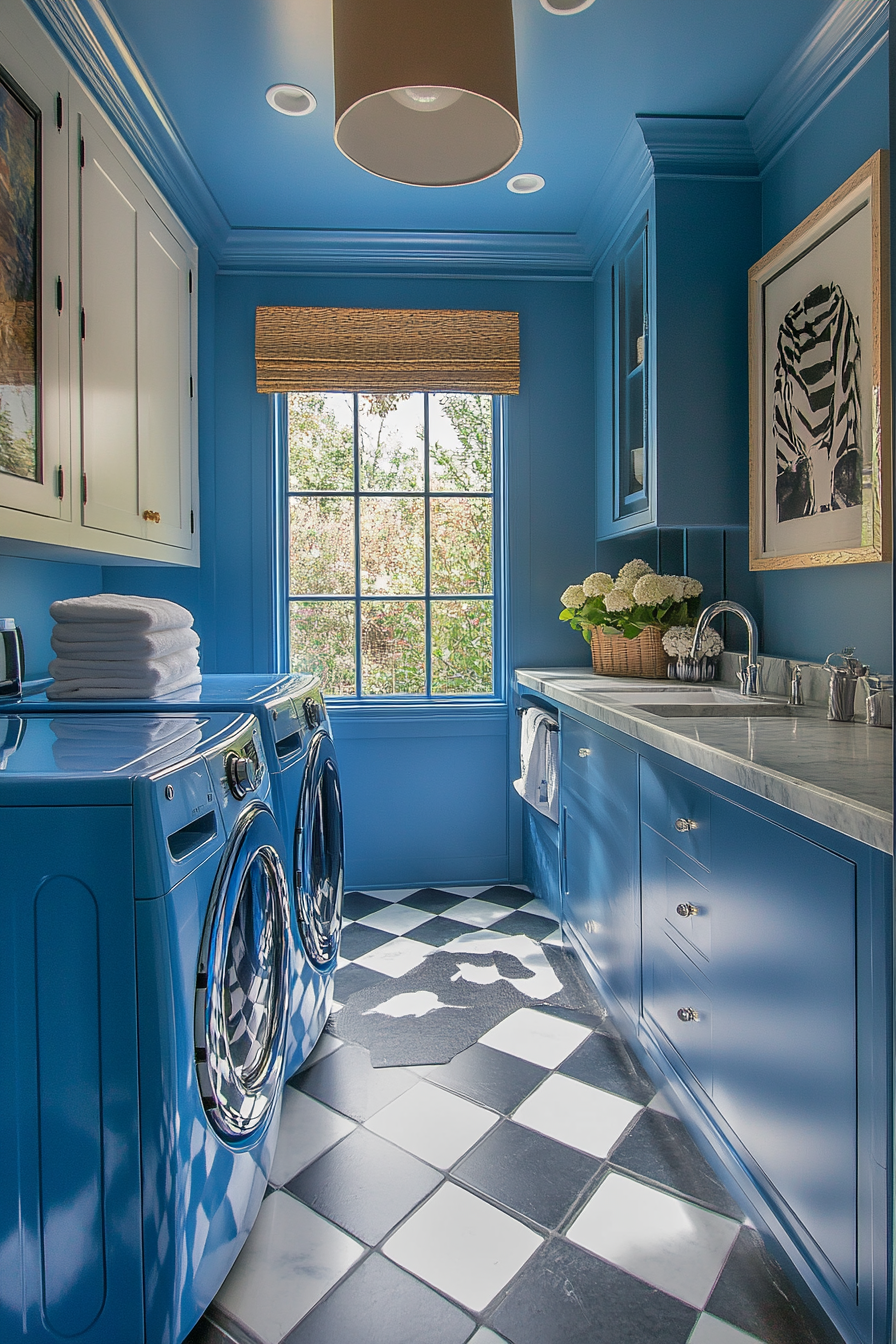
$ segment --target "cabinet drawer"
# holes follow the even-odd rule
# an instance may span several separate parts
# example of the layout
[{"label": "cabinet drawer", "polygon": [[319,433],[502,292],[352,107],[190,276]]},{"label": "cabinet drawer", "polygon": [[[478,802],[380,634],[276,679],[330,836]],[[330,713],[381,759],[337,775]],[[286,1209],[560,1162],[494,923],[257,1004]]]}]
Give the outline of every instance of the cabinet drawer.
[{"label": "cabinet drawer", "polygon": [[593,730],[564,715],[561,722],[561,739],[562,769],[592,788],[599,784],[601,776],[602,754],[600,750],[601,744],[607,740],[601,737]]},{"label": "cabinet drawer", "polygon": [[664,863],[665,907],[665,922],[676,938],[685,942],[692,951],[709,961],[711,957],[712,898],[710,890],[700,883],[671,858],[667,856]]},{"label": "cabinet drawer", "polygon": [[641,759],[641,817],[644,822],[683,853],[694,859],[707,869],[711,868],[711,794],[697,785],[669,771]]},{"label": "cabinet drawer", "polygon": [[644,1010],[646,1014],[659,1029],[706,1092],[711,1095],[713,1082],[712,1037],[712,1008],[709,996],[698,983],[699,973],[667,935],[662,933],[645,952]]}]

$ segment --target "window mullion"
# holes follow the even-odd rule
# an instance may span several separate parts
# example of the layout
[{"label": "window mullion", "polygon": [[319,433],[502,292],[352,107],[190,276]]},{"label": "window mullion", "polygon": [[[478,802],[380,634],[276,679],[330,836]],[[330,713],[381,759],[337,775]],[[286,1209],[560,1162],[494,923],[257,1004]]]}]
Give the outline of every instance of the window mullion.
[{"label": "window mullion", "polygon": [[431,530],[430,507],[429,413],[430,393],[424,395],[424,512],[425,546],[424,616],[425,624],[425,694],[429,697],[432,693],[432,669],[431,665],[432,649],[431,618]]},{"label": "window mullion", "polygon": [[353,466],[354,512],[355,582],[355,660],[356,696],[362,696],[362,675],[361,604],[360,600],[361,578],[360,484],[359,410],[358,393],[353,395]]}]

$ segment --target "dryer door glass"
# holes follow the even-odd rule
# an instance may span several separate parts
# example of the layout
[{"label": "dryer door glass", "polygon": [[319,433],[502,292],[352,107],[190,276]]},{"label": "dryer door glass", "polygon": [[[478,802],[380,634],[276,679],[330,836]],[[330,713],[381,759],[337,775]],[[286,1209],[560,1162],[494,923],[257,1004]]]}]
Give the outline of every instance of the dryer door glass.
[{"label": "dryer door glass", "polygon": [[319,968],[327,966],[337,955],[341,930],[343,887],[343,821],[339,779],[333,743],[328,734],[319,731],[313,738],[309,748],[296,824],[295,845],[295,890],[299,928],[306,955]]},{"label": "dryer door glass", "polygon": [[271,812],[261,804],[253,804],[241,815],[217,877],[210,903],[197,981],[196,1006],[197,1068],[206,1112],[217,1131],[225,1138],[237,1139],[249,1137],[262,1125],[280,1093],[283,1067],[283,1048],[288,968],[288,891],[282,856],[282,839]]}]

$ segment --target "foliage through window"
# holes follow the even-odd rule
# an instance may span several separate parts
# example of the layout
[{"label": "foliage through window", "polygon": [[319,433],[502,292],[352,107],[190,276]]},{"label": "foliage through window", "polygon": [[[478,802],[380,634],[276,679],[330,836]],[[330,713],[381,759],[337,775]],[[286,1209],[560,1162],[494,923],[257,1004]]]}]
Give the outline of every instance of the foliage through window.
[{"label": "foliage through window", "polygon": [[386,394],[290,393],[288,397],[289,588],[291,665],[297,670],[315,665],[323,669],[325,691],[331,696],[445,696],[493,693],[493,398],[466,394]]}]

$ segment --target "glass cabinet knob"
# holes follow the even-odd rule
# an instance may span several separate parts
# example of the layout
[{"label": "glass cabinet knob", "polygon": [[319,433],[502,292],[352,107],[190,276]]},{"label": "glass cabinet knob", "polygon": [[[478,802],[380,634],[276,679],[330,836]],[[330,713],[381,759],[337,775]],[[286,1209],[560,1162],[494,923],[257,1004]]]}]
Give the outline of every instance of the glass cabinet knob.
[{"label": "glass cabinet knob", "polygon": [[683,833],[697,829],[697,821],[688,818],[680,817],[674,822],[676,831]]},{"label": "glass cabinet knob", "polygon": [[691,903],[681,903],[677,905],[677,914],[684,918],[695,916],[699,913],[699,909]]},{"label": "glass cabinet knob", "polygon": [[692,1022],[698,1020],[698,1014],[692,1007],[682,1007],[677,1010],[677,1017],[683,1022]]}]

